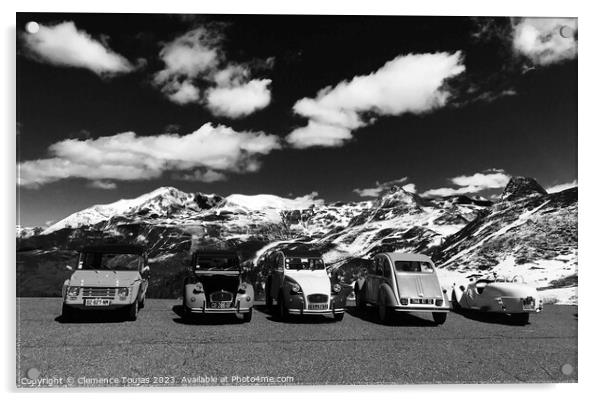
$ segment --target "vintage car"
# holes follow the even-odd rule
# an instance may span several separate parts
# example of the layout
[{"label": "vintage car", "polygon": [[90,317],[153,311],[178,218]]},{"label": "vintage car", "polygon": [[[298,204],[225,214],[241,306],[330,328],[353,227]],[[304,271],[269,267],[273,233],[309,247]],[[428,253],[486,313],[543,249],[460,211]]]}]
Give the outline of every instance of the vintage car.
[{"label": "vintage car", "polygon": [[393,253],[381,253],[375,255],[364,277],[357,280],[355,286],[357,308],[363,309],[369,304],[377,307],[379,320],[386,323],[392,318],[392,312],[430,312],[436,324],[444,324],[450,307],[445,291],[441,288],[434,265],[429,257],[419,254]]},{"label": "vintage car", "polygon": [[331,316],[338,321],[342,320],[344,316],[347,295],[343,293],[341,285],[337,283],[332,284],[327,272],[320,253],[303,248],[294,248],[275,250],[264,256],[262,261],[264,270],[268,270],[265,288],[266,296],[266,306],[278,315],[284,321],[291,315],[314,315]]},{"label": "vintage car", "polygon": [[81,250],[76,268],[67,267],[72,273],[69,279],[64,282],[62,293],[63,302],[62,311],[62,317],[67,320],[75,318],[78,312],[89,310],[119,310],[125,313],[125,317],[129,320],[136,320],[139,309],[144,306],[150,270],[147,255],[144,247],[136,245],[107,244],[103,245],[85,247]]},{"label": "vintage car", "polygon": [[245,281],[245,273],[242,268],[239,257],[236,252],[228,250],[195,251],[192,256],[189,276],[185,279],[183,294],[183,304],[187,318],[193,315],[226,314],[236,314],[245,322],[251,322],[254,302],[254,293],[253,286]]},{"label": "vintage car", "polygon": [[508,315],[514,321],[521,324],[528,323],[530,314],[541,312],[543,307],[543,302],[536,289],[526,284],[521,276],[509,278],[493,274],[486,276],[479,274],[475,274],[467,277],[469,281],[466,286],[453,284],[452,289],[452,307],[459,310],[472,310],[490,313],[496,313]]}]

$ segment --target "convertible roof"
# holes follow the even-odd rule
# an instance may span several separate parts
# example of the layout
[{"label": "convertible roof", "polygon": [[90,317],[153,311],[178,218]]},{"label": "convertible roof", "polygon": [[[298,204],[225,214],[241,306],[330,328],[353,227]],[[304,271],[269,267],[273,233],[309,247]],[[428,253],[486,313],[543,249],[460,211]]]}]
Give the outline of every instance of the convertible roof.
[{"label": "convertible roof", "polygon": [[88,253],[102,253],[125,254],[141,254],[145,252],[145,248],[141,245],[123,244],[98,244],[100,245],[87,246],[83,247],[81,252]]},{"label": "convertible roof", "polygon": [[398,261],[415,261],[432,262],[431,258],[427,256],[422,254],[412,253],[404,253],[391,252],[387,253],[381,253],[388,256],[393,262]]}]

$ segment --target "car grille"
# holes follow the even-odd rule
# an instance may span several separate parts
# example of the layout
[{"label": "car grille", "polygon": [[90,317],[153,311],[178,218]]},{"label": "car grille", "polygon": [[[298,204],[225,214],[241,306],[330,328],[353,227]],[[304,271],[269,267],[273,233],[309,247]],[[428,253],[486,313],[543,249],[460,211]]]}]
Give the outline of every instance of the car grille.
[{"label": "car grille", "polygon": [[306,298],[308,298],[308,302],[313,303],[323,303],[328,302],[328,295],[324,294],[311,294]]},{"label": "car grille", "polygon": [[220,291],[210,294],[210,300],[213,302],[219,302],[232,301],[233,299],[233,294],[229,292],[223,291]]},{"label": "car grille", "polygon": [[114,298],[116,294],[117,288],[113,287],[83,287],[82,292],[82,297],[105,298]]}]

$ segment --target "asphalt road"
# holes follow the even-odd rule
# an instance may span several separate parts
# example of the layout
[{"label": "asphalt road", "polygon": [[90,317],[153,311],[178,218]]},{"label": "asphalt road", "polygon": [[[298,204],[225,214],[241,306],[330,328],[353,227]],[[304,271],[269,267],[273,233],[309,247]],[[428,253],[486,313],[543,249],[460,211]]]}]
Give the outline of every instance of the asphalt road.
[{"label": "asphalt road", "polygon": [[283,381],[296,384],[347,384],[517,382],[577,382],[577,307],[548,305],[525,326],[510,325],[508,321],[475,315],[467,316],[451,313],[443,326],[435,326],[429,315],[400,315],[392,325],[381,325],[373,318],[350,307],[342,323],[326,318],[306,318],[283,322],[273,319],[262,306],[257,306],[252,322],[244,324],[227,317],[188,323],[179,318],[179,300],[148,300],[136,322],[124,322],[105,315],[92,316],[78,323],[63,323],[59,317],[61,300],[54,298],[19,298],[17,302],[17,384],[21,387],[38,386],[92,386],[104,383],[110,385],[156,385],[255,384],[264,380]]}]

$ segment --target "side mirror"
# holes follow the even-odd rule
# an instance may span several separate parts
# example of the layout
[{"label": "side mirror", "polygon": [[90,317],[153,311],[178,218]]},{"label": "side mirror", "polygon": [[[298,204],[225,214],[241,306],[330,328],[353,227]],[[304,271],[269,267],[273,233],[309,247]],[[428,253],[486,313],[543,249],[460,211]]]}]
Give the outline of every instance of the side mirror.
[{"label": "side mirror", "polygon": [[142,274],[146,274],[146,273],[150,272],[150,267],[147,265],[146,265],[142,268],[141,272]]},{"label": "side mirror", "polygon": [[69,265],[66,265],[66,269],[69,271],[73,271],[73,267]]}]

